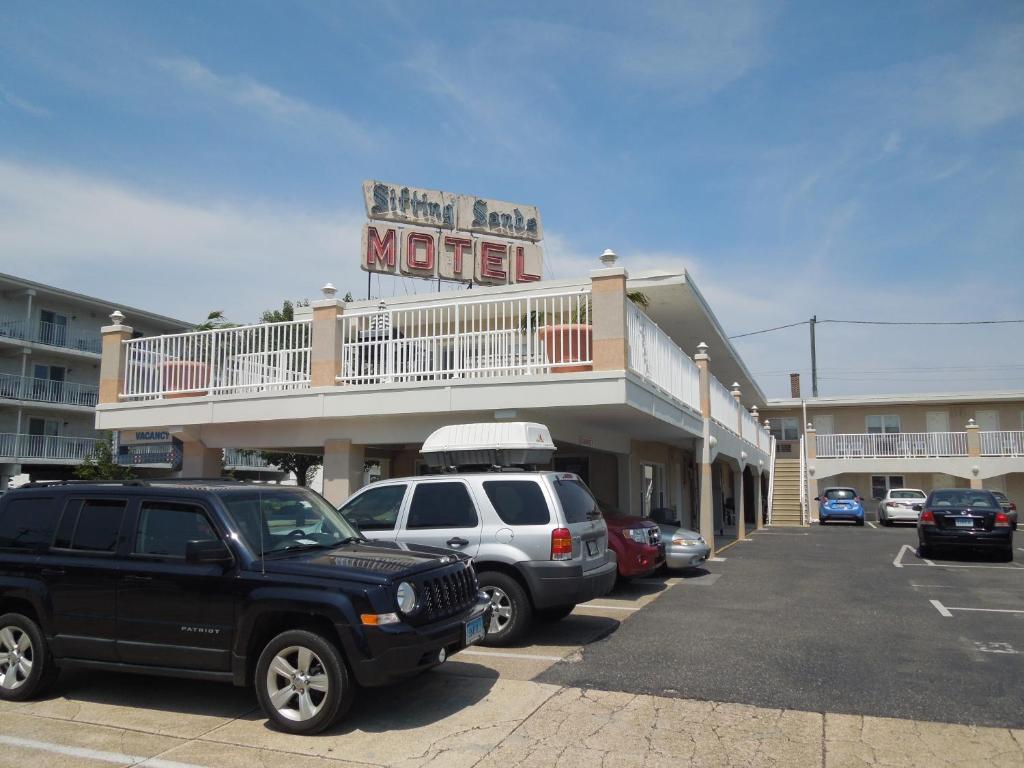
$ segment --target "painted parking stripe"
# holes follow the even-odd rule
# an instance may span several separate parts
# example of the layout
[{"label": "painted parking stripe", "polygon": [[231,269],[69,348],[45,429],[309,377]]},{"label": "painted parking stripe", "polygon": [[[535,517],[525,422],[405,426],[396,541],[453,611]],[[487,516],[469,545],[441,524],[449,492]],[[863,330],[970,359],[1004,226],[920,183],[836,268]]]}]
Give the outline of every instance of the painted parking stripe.
[{"label": "painted parking stripe", "polygon": [[459,656],[466,655],[502,658],[557,662],[562,660],[563,657],[555,656],[495,651],[479,649],[465,649],[458,653]]},{"label": "painted parking stripe", "polygon": [[867,525],[874,529],[878,527],[874,523],[870,521],[866,521]]},{"label": "painted parking stripe", "polygon": [[1014,609],[975,608],[969,607],[959,607],[945,606],[939,601],[934,599],[929,601],[943,617],[953,617],[952,611],[986,612],[995,613],[1024,614],[1024,610]]},{"label": "painted parking stripe", "polygon": [[943,617],[952,618],[952,613],[947,609],[943,605],[940,601],[933,599],[929,601]]},{"label": "painted parking stripe", "polygon": [[125,754],[71,746],[4,735],[0,735],[0,743],[12,746],[102,762],[151,768],[203,768],[195,764]]},{"label": "painted parking stripe", "polygon": [[725,562],[727,558],[719,557],[710,557],[709,559],[708,557],[708,562]]},{"label": "painted parking stripe", "polygon": [[578,608],[600,609],[629,611],[631,612],[640,610],[643,606],[633,607],[591,603],[583,603],[576,606]]}]

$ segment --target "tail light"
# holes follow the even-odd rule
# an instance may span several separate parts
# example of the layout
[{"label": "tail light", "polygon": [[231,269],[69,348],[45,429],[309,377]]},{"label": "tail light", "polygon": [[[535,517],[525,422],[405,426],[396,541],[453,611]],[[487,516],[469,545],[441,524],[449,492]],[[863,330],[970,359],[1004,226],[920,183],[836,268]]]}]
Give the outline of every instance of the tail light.
[{"label": "tail light", "polygon": [[994,527],[1009,527],[1011,523],[1009,517],[1006,513],[1000,511],[995,514],[995,518]]},{"label": "tail light", "polygon": [[551,560],[555,561],[572,560],[572,541],[571,532],[566,528],[558,528],[552,531],[551,538]]},{"label": "tail light", "polygon": [[1015,503],[1015,502],[1010,501],[1012,502],[1009,502],[1009,510],[1012,511],[1017,511],[1017,507]]},{"label": "tail light", "polygon": [[930,510],[925,510],[920,514],[919,521],[921,524],[930,525],[935,525],[935,520],[933,512]]}]

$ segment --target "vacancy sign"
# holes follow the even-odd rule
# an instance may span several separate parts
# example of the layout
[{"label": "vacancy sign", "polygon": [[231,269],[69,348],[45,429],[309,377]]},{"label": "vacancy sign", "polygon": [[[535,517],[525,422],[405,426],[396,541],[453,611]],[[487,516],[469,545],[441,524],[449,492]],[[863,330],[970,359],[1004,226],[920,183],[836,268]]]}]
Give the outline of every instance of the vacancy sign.
[{"label": "vacancy sign", "polygon": [[496,285],[538,281],[542,276],[543,254],[538,242],[544,235],[537,207],[367,180],[363,185],[368,221],[362,230],[361,266],[364,271]]}]

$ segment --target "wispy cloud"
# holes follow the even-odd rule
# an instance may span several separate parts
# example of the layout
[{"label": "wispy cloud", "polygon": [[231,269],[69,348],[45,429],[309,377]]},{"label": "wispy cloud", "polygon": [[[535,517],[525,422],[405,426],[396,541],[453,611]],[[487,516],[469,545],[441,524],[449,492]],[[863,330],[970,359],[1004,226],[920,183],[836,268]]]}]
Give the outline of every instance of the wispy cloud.
[{"label": "wispy cloud", "polygon": [[5,105],[37,117],[47,116],[51,113],[46,109],[18,96],[9,89],[0,84],[0,105]]},{"label": "wispy cloud", "polygon": [[244,75],[223,75],[213,71],[194,58],[185,57],[159,58],[155,63],[160,70],[170,75],[187,88],[246,110],[266,120],[295,128],[304,128],[332,134],[342,141],[353,142],[365,148],[373,143],[372,137],[363,127],[343,112],[314,105],[301,99],[290,96],[271,86]]}]

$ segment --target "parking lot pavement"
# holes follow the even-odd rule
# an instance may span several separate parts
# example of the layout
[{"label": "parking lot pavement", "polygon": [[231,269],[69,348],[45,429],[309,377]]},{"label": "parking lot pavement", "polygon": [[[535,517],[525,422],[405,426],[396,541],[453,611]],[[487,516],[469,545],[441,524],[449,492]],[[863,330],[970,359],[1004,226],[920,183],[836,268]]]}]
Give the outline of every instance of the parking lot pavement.
[{"label": "parking lot pavement", "polygon": [[[915,555],[916,531],[913,527],[886,528],[833,526],[804,529],[770,529],[728,549],[726,562],[714,565],[721,578],[711,590],[671,590],[608,638],[585,647],[578,663],[553,665],[537,679],[551,684],[749,704],[766,707],[1020,728],[1024,722],[1024,614],[995,611],[1024,609],[1024,570],[1019,563],[1000,563],[985,557],[921,560]],[[931,601],[953,608],[985,608],[991,611],[950,610],[946,617]]]}]

